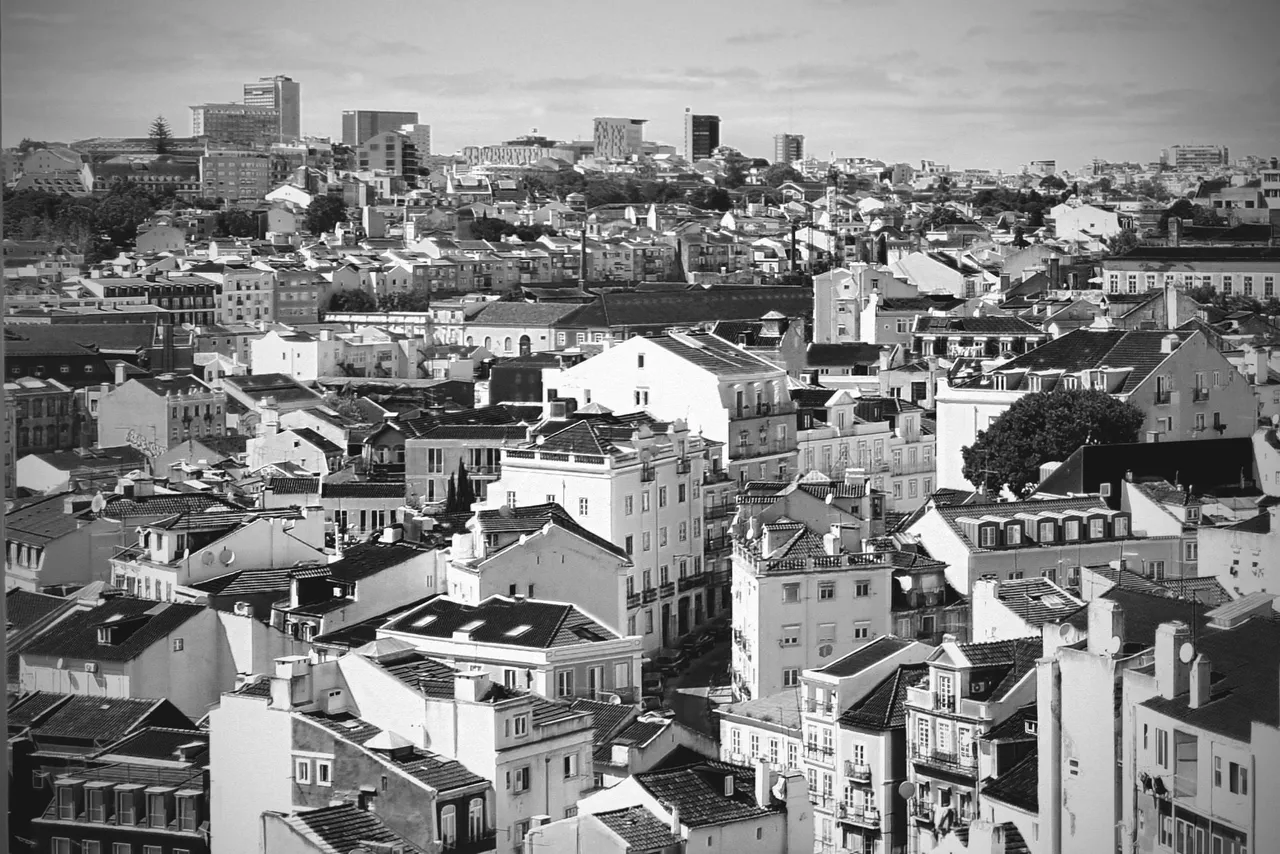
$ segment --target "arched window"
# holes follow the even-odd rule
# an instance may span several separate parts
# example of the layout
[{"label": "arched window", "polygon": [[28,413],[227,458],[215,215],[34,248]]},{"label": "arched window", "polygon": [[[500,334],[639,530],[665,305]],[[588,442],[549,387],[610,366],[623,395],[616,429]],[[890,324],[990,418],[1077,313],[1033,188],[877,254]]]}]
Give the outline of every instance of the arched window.
[{"label": "arched window", "polygon": [[440,837],[443,844],[446,849],[450,849],[456,847],[457,838],[456,817],[456,808],[452,805],[448,805],[442,808],[440,816]]},{"label": "arched window", "polygon": [[486,336],[484,340],[484,348],[492,353],[492,337]]},{"label": "arched window", "polygon": [[512,352],[513,347],[513,343],[512,338],[508,336],[504,341],[504,351],[508,353]]},{"label": "arched window", "polygon": [[524,356],[530,355],[531,351],[531,341],[528,335],[522,335],[519,340],[519,355]]},{"label": "arched window", "polygon": [[468,817],[468,841],[474,841],[482,838],[484,834],[484,806],[482,798],[472,798],[469,804]]}]

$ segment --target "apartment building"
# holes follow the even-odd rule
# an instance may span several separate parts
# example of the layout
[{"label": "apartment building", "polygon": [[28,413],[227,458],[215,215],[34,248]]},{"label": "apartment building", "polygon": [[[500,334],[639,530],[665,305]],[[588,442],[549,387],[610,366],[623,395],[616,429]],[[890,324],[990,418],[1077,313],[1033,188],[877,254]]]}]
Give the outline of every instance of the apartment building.
[{"label": "apartment building", "polygon": [[[209,145],[200,159],[200,179],[203,197],[209,199],[221,198],[231,202],[255,203],[261,201],[272,189],[272,155],[267,151],[248,148]],[[269,123],[277,121],[271,116]]]},{"label": "apartment building", "polygon": [[698,160],[709,158],[720,145],[720,117],[715,115],[694,114],[687,109],[684,115],[684,157],[691,164]]},{"label": "apartment building", "polygon": [[86,415],[80,411],[72,389],[56,379],[23,376],[4,382],[4,403],[6,411],[6,425],[12,422],[5,448],[6,460],[6,472],[11,474],[17,460],[26,455],[66,450],[79,446],[82,439],[81,432],[90,428],[85,423]]},{"label": "apartment building", "polygon": [[1041,654],[1041,641],[1036,638],[962,644],[947,640],[929,657],[927,680],[908,688],[905,702],[908,772],[913,794],[908,803],[908,845],[918,851],[931,851],[943,837],[977,819],[980,780],[977,741],[990,729],[1036,698],[1036,660]]},{"label": "apartment building", "polygon": [[608,117],[596,117],[593,122],[594,157],[604,160],[624,160],[641,153],[643,142],[643,126],[647,120],[643,119]]},{"label": "apartment building", "polygon": [[398,130],[386,130],[377,133],[360,142],[356,149],[356,164],[360,170],[384,171],[397,176],[417,176],[419,154],[408,133]]},{"label": "apartment building", "polygon": [[301,139],[301,107],[300,84],[284,74],[260,78],[257,82],[243,83],[243,101],[246,106],[271,108],[276,110],[279,116],[276,142],[293,142]]},{"label": "apartment building", "polygon": [[447,590],[450,595],[472,606],[495,594],[537,596],[541,599],[569,602],[596,616],[613,631],[624,632],[627,625],[627,579],[631,577],[632,559],[623,549],[580,526],[558,503],[480,510],[468,522],[465,531],[454,534],[449,556]]},{"label": "apartment building", "polygon": [[765,760],[774,772],[802,771],[803,728],[801,723],[803,706],[799,685],[773,694],[723,705],[718,708],[720,757],[723,762],[738,765],[754,765],[759,760]]},{"label": "apartment building", "polygon": [[663,418],[681,418],[692,430],[723,445],[723,466],[740,485],[752,479],[785,479],[795,468],[795,408],[787,392],[786,371],[716,336],[697,332],[674,332],[651,338],[635,336],[555,376],[559,397],[575,397],[580,408],[593,402],[620,413],[640,408]]},{"label": "apartment building", "polygon": [[[889,300],[922,300],[917,287],[895,276],[888,268],[864,263],[853,263],[843,267],[839,267],[814,277],[813,328],[813,343],[854,343],[859,342],[882,343],[877,336],[878,327],[866,327],[866,309]],[[922,313],[928,311],[928,307],[920,309]]]},{"label": "apartment building", "polygon": [[166,374],[130,379],[101,396],[98,406],[98,443],[105,447],[128,445],[140,449],[152,457],[158,456],[186,439],[225,435],[226,395],[191,375]]},{"label": "apartment building", "polygon": [[793,163],[804,158],[804,135],[785,133],[774,135],[774,150],[773,163]]},{"label": "apartment building", "polygon": [[1256,402],[1250,385],[1201,331],[1184,328],[1173,331],[1127,331],[1105,328],[1080,328],[971,379],[950,383],[940,379],[936,396],[938,487],[971,489],[964,477],[961,449],[974,443],[978,433],[985,430],[1014,402],[1030,392],[1050,392],[1057,388],[1100,390],[1140,407],[1147,415],[1139,437],[1147,443],[1251,435],[1256,419]]},{"label": "apartment building", "polygon": [[[803,671],[801,680],[802,722],[804,740],[803,767],[809,783],[810,801],[815,805],[815,842],[824,848],[837,847],[864,852],[888,852],[904,841],[905,816],[894,807],[899,804],[896,788],[905,777],[905,742],[901,708],[906,685],[917,682],[925,661],[934,653],[934,647],[914,641],[892,637],[878,637],[823,667]],[[873,721],[859,717],[859,711],[876,715],[869,703],[874,699],[897,705],[897,727],[876,728]],[[873,725],[860,732],[853,727],[857,721]]]},{"label": "apartment building", "polygon": [[1219,294],[1250,296],[1264,301],[1278,295],[1277,284],[1280,279],[1280,250],[1266,246],[1212,246],[1198,247],[1176,246],[1139,246],[1121,255],[1103,258],[1101,266],[1105,290],[1109,293],[1140,293],[1168,287],[1186,289],[1209,287]]},{"label": "apartment building", "polygon": [[606,700],[618,697],[630,704],[639,698],[640,638],[621,635],[576,605],[528,597],[522,592],[512,597],[493,595],[473,604],[442,595],[396,618],[378,630],[378,636],[407,644],[434,658],[463,669],[481,670],[508,688],[530,691],[544,697],[569,701],[580,698]]},{"label": "apartment building", "polygon": [[504,688],[479,671],[459,672],[412,649],[381,650],[376,645],[320,664],[299,657],[278,659],[272,676],[225,695],[210,716],[213,824],[226,829],[214,839],[214,852],[260,850],[264,823],[270,824],[342,801],[352,810],[373,815],[392,835],[381,839],[435,853],[443,849],[516,851],[536,817],[565,815],[590,785],[591,716],[531,694]]},{"label": "apartment building", "polygon": [[418,112],[395,111],[353,110],[342,112],[342,144],[355,149],[363,142],[381,132],[397,130],[406,124],[417,124],[419,120]]},{"label": "apartment building", "polygon": [[800,471],[818,472],[829,477],[842,478],[847,469],[854,468],[869,475],[871,489],[884,494],[887,510],[905,513],[915,510],[932,494],[936,477],[935,436],[921,429],[922,410],[915,404],[900,398],[865,395],[856,389],[833,389],[816,387],[790,389],[790,395],[799,413],[797,432],[797,449]]},{"label": "apartment building", "polygon": [[539,426],[537,438],[523,447],[503,449],[501,478],[489,487],[489,506],[555,503],[563,507],[582,528],[618,547],[630,558],[631,566],[625,587],[626,635],[642,635],[646,651],[669,646],[717,612],[717,593],[706,589],[708,577],[703,564],[702,480],[708,451],[699,437],[692,435],[683,421],[655,422],[643,414],[636,416],[593,415],[573,420],[550,419]]}]

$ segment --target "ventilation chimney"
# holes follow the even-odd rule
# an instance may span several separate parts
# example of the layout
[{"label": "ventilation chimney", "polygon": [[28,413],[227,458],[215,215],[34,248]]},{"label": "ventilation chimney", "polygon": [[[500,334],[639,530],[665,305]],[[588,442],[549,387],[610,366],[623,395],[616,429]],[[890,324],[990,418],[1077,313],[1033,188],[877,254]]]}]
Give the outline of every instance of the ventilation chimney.
[{"label": "ventilation chimney", "polygon": [[678,806],[673,804],[670,808],[670,830],[672,837],[681,838],[680,810]]},{"label": "ventilation chimney", "polygon": [[1162,338],[1161,352],[1164,354],[1172,354],[1178,347],[1180,342],[1176,334],[1170,333]]},{"label": "ventilation chimney", "polygon": [[1168,229],[1168,245],[1171,247],[1179,247],[1181,242],[1182,220],[1178,217],[1170,217],[1167,223]]},{"label": "ventilation chimney", "polygon": [[1189,706],[1193,709],[1198,709],[1209,701],[1211,681],[1211,660],[1203,654],[1196,656],[1191,665],[1189,677]]},{"label": "ventilation chimney", "polygon": [[1190,641],[1190,630],[1186,623],[1177,621],[1159,624],[1156,632],[1155,645],[1155,670],[1157,689],[1161,697],[1171,700],[1189,689],[1190,668],[1189,663],[1182,661],[1183,653],[1182,647]]},{"label": "ventilation chimney", "polygon": [[754,792],[757,805],[763,809],[768,809],[772,802],[771,788],[772,782],[772,775],[768,762],[762,758],[757,758],[755,770]]},{"label": "ventilation chimney", "polygon": [[126,364],[122,361],[118,361],[115,366],[115,384],[118,386],[122,385],[126,380]]}]

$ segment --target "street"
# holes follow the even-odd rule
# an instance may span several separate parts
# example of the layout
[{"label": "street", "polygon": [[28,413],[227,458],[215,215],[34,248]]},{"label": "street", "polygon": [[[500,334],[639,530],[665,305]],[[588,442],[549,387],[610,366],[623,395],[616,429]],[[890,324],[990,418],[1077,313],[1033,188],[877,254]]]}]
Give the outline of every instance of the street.
[{"label": "street", "polygon": [[668,708],[674,711],[676,720],[692,728],[718,739],[718,725],[710,718],[709,709],[713,701],[725,702],[728,698],[729,682],[728,670],[730,646],[728,640],[715,645],[705,654],[693,659],[686,670],[666,683],[664,700]]}]

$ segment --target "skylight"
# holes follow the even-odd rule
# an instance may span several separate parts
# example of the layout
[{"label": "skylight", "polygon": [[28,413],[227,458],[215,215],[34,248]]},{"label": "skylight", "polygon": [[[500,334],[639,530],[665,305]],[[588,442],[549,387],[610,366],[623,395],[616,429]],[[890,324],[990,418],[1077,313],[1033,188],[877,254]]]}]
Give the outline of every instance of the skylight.
[{"label": "skylight", "polygon": [[461,626],[459,630],[467,632],[473,631],[483,625],[485,621],[481,619],[471,621]]},{"label": "skylight", "polygon": [[514,638],[522,635],[530,630],[532,626],[521,624],[505,632],[506,636]]},{"label": "skylight", "polygon": [[433,614],[428,614],[418,619],[412,623],[412,627],[424,627],[429,625],[437,619],[437,616]]}]

